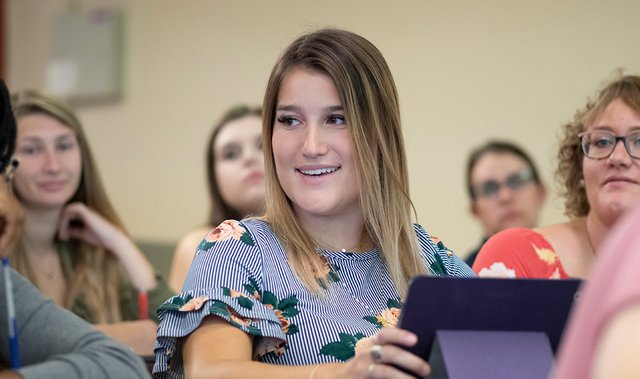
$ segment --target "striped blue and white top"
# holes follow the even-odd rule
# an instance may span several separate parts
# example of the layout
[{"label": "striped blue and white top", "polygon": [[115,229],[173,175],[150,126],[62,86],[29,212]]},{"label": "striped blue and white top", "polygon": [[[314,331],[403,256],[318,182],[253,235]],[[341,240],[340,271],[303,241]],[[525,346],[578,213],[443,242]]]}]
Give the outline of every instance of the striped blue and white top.
[{"label": "striped blue and white top", "polygon": [[[363,253],[336,252],[318,249],[325,262],[325,272],[319,274],[328,278],[331,288],[326,297],[321,298],[308,291],[288,264],[285,250],[266,222],[254,219],[242,222],[227,220],[210,233],[198,247],[181,294],[168,299],[158,310],[160,321],[155,348],[156,360],[153,374],[161,378],[183,378],[181,338],[193,332],[207,315],[214,315],[224,318],[233,325],[254,336],[254,359],[267,363],[283,365],[302,365],[346,361],[382,327],[396,324],[402,304],[378,249]],[[414,225],[424,261],[429,271],[439,275],[462,276],[475,276],[469,268],[440,242],[435,242],[420,225]]]}]

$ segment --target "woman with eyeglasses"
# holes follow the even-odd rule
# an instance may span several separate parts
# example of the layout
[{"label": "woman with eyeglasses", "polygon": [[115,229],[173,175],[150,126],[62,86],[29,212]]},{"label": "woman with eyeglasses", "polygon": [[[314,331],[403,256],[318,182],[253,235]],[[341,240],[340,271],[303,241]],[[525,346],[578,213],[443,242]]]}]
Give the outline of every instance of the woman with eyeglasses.
[{"label": "woman with eyeglasses", "polygon": [[640,202],[640,76],[623,76],[606,86],[594,101],[588,101],[585,107],[577,111],[572,122],[566,123],[558,155],[559,163],[556,175],[562,186],[565,199],[565,214],[572,219],[567,222],[534,229],[508,229],[490,238],[480,252],[472,268],[481,276],[489,276],[541,278],[586,278],[604,239],[622,214]]},{"label": "woman with eyeglasses", "polygon": [[468,195],[470,200],[470,211],[473,216],[481,225],[483,232],[482,241],[467,256],[465,261],[468,265],[472,266],[478,253],[489,237],[502,230],[514,227],[532,228],[537,226],[540,213],[544,205],[547,193],[546,188],[531,157],[521,148],[512,142],[495,140],[491,140],[473,150],[468,157],[466,174]]}]

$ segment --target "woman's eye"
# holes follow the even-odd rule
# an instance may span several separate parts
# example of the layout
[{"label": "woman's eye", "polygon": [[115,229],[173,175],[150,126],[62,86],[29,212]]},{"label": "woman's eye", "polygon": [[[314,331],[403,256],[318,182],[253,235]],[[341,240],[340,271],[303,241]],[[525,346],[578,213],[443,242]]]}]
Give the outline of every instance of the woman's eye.
[{"label": "woman's eye", "polygon": [[233,147],[231,148],[227,148],[223,150],[222,156],[223,160],[232,160],[236,159],[241,156],[241,150],[237,148]]},{"label": "woman's eye", "polygon": [[75,147],[75,143],[71,142],[61,142],[57,144],[57,149],[61,151],[67,151],[72,149]]},{"label": "woman's eye", "polygon": [[343,115],[330,115],[327,122],[333,125],[344,125],[345,123],[345,119]]},{"label": "woman's eye", "polygon": [[605,137],[599,137],[601,138],[596,138],[592,143],[595,147],[602,148],[607,147],[612,143],[610,139]]},{"label": "woman's eye", "polygon": [[24,155],[34,155],[38,153],[42,150],[40,147],[34,146],[23,146],[18,149],[18,153]]},{"label": "woman's eye", "polygon": [[296,126],[301,124],[301,122],[295,118],[290,116],[281,116],[277,118],[277,122],[280,124],[291,127]]}]

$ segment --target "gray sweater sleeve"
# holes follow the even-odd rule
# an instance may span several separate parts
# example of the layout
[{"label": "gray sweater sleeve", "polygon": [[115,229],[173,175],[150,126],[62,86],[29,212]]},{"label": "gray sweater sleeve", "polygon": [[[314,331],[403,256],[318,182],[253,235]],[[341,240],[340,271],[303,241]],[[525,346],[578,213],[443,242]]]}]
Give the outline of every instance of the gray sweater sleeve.
[{"label": "gray sweater sleeve", "polygon": [[[149,374],[140,358],[125,347],[112,340],[72,313],[56,305],[50,300],[43,297],[37,289],[15,271],[11,270],[11,275],[15,303],[21,365],[18,371],[25,379],[36,378],[149,378]],[[0,352],[1,366],[9,367],[8,335],[4,276],[0,268]]]}]

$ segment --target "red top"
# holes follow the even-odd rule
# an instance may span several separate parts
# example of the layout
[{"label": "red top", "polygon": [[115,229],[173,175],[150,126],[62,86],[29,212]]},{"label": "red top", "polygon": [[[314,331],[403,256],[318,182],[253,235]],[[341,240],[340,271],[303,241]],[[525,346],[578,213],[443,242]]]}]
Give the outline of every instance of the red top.
[{"label": "red top", "polygon": [[481,249],[473,265],[473,270],[481,277],[539,278],[546,279],[565,279],[569,278],[556,254],[555,250],[542,235],[530,229],[522,228],[510,228],[497,233],[486,242]]}]

